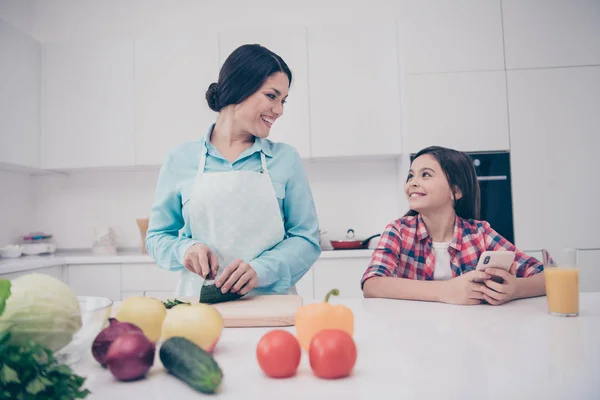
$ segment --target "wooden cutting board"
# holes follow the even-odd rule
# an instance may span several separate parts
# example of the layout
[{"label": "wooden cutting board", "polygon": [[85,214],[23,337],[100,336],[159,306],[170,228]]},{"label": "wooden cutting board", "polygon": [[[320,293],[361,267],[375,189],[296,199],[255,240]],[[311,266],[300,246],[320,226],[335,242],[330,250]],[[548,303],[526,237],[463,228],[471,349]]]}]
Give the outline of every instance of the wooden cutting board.
[{"label": "wooden cutting board", "polygon": [[[274,327],[293,326],[295,323],[295,314],[298,308],[302,306],[303,302],[302,298],[297,295],[261,295],[229,302],[210,305],[217,309],[223,317],[225,327]],[[191,303],[199,303],[199,297],[179,297],[177,298]],[[115,302],[112,308],[111,316],[114,317],[122,302]]]},{"label": "wooden cutting board", "polygon": [[[225,327],[270,327],[293,326],[295,322],[295,314],[298,308],[302,306],[303,302],[301,297],[297,295],[261,295],[213,305],[223,316]],[[182,297],[181,299],[193,303],[198,303],[200,297]]]}]

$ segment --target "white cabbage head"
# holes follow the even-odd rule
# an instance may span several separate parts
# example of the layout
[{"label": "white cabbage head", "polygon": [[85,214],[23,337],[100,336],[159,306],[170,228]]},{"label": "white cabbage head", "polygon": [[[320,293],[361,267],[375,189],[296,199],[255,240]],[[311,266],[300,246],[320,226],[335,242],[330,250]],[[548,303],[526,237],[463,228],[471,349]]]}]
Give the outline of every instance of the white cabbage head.
[{"label": "white cabbage head", "polygon": [[45,274],[34,273],[22,276],[0,286],[0,302],[5,299],[5,306],[3,314],[0,306],[0,333],[7,330],[11,331],[11,342],[16,344],[32,340],[54,351],[58,350],[65,346],[71,341],[74,334],[81,328],[82,322],[81,312],[79,303],[74,293],[66,284],[55,278]]}]

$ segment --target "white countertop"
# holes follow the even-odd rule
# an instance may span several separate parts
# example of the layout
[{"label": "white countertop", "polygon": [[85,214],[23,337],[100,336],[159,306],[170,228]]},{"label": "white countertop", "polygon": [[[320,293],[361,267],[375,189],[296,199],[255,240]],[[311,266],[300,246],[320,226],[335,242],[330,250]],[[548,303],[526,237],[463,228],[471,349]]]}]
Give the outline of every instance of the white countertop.
[{"label": "white countertop", "polygon": [[[274,380],[265,377],[256,362],[255,349],[260,338],[269,328],[226,328],[213,354],[225,374],[217,399],[375,399],[379,398],[414,399],[600,399],[600,293],[581,293],[581,316],[574,318],[561,318],[547,315],[546,297],[516,301],[502,306],[457,306],[435,303],[374,299],[336,301],[351,307],[355,314],[355,339],[358,349],[358,359],[353,375],[349,378],[332,381],[320,380],[312,375],[307,355],[303,353],[298,375],[290,379]],[[76,372],[87,377],[86,387],[93,392],[89,399],[194,399],[204,397],[167,373],[158,360],[144,381],[118,382],[90,357],[75,366]]]},{"label": "white countertop", "polygon": [[[91,250],[87,249],[79,250],[59,250],[54,254],[50,255],[30,256],[22,256],[16,259],[6,258],[0,258],[0,274],[24,271],[60,265],[102,264],[150,263],[154,263],[152,257],[138,249],[122,249],[118,251],[116,255],[101,255],[93,254]],[[326,250],[322,251],[320,258],[370,258],[372,254],[373,250]]]}]

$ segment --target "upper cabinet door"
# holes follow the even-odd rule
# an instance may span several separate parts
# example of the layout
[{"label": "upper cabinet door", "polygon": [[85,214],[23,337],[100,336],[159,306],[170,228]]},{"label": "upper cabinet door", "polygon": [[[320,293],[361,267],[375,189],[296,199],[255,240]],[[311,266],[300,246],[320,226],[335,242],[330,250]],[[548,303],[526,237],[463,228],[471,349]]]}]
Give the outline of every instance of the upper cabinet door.
[{"label": "upper cabinet door", "polygon": [[284,115],[273,124],[269,139],[291,145],[296,148],[302,158],[309,158],[311,154],[311,147],[309,125],[309,107],[307,59],[306,28],[301,27],[282,27],[269,29],[241,29],[227,30],[220,33],[219,42],[219,57],[221,66],[228,56],[238,47],[244,44],[260,44],[282,57],[292,72],[293,79],[287,102],[284,106]]},{"label": "upper cabinet door", "polygon": [[134,139],[133,86],[134,80],[133,41],[106,42],[80,43],[48,43],[44,45],[43,91],[44,113],[44,126],[42,138],[42,167],[50,169],[64,169],[90,167],[125,166],[134,165]]},{"label": "upper cabinet door", "polygon": [[0,91],[0,163],[15,164],[30,167],[39,167],[40,98],[41,45],[34,39],[19,31],[0,19]]},{"label": "upper cabinet door", "polygon": [[405,73],[424,73],[493,70],[504,69],[501,0],[422,0],[402,2],[399,23],[399,41],[402,51],[401,58]]},{"label": "upper cabinet door", "polygon": [[596,0],[504,0],[502,4],[503,8],[504,31],[506,54],[506,64],[508,69],[551,67],[596,65],[600,64],[600,2]]},{"label": "upper cabinet door", "polygon": [[202,138],[206,133],[209,127],[216,119],[217,114],[210,110],[205,99],[205,93],[210,83],[218,79],[218,58],[217,33],[203,35],[197,34],[186,38],[158,39],[143,38],[135,41],[135,164],[161,164],[170,150],[185,142]]},{"label": "upper cabinet door", "polygon": [[511,155],[515,233],[518,246],[525,249],[537,249],[557,247],[588,248],[600,248],[600,188],[598,176],[600,161],[597,151],[599,147],[600,115],[600,67],[582,67],[513,71],[508,71],[508,88],[510,119]]},{"label": "upper cabinet door", "polygon": [[309,28],[308,39],[312,157],[351,156],[397,154],[401,154],[400,99],[399,93],[397,48],[395,24],[383,24],[379,25],[334,25]]},{"label": "upper cabinet door", "polygon": [[407,126],[404,147],[409,152],[414,153],[428,146],[437,145],[464,151],[478,151],[509,150],[509,141],[505,71],[486,71],[437,74],[424,74],[410,75],[406,76]]}]

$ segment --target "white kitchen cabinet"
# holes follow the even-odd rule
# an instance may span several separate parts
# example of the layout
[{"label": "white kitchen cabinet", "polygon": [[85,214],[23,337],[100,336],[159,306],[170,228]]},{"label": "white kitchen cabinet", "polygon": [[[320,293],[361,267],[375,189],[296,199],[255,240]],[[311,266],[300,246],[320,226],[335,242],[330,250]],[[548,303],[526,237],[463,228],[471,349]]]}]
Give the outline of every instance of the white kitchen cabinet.
[{"label": "white kitchen cabinet", "polygon": [[600,67],[508,71],[508,89],[510,120],[511,152],[511,165],[515,236],[519,248],[537,249],[556,247],[587,248],[600,248],[600,207],[600,190],[597,173],[600,169],[600,158],[597,153],[599,146],[600,114]]},{"label": "white kitchen cabinet", "polygon": [[368,24],[354,25],[330,25],[309,27],[308,34],[310,108],[312,157],[323,157],[375,155],[397,155],[401,153],[401,138],[399,82],[395,24],[382,24],[376,26]]},{"label": "white kitchen cabinet", "polygon": [[166,299],[175,297],[175,290],[171,291],[145,291],[144,294],[145,297],[150,297],[155,298],[161,300],[166,300]]},{"label": "white kitchen cabinet", "polygon": [[133,60],[133,41],[112,41],[108,42],[50,43],[44,44],[43,91],[43,100],[42,167],[50,169],[61,169],[133,165],[134,161]]},{"label": "white kitchen cabinet", "polygon": [[362,298],[363,294],[361,288],[361,279],[370,262],[370,257],[365,258],[335,258],[319,259],[313,267],[314,273],[315,300],[324,299],[327,293],[331,290],[335,288],[339,289],[341,298]]},{"label": "white kitchen cabinet", "polygon": [[299,295],[303,298],[303,302],[306,304],[314,299],[314,265],[296,284],[296,289]]},{"label": "white kitchen cabinet", "polygon": [[506,51],[506,65],[508,69],[571,66],[600,65],[600,3],[596,0],[503,0],[502,4],[505,47]]},{"label": "white kitchen cabinet", "polygon": [[121,298],[121,276],[120,271],[122,267],[118,264],[82,264],[78,265],[74,264],[68,266],[68,284],[76,295],[106,297],[114,301],[119,301]]},{"label": "white kitchen cabinet", "polygon": [[471,71],[482,70],[504,70],[501,0],[455,0],[451,1],[439,0],[402,2],[398,24],[399,41],[404,72],[410,73]]},{"label": "white kitchen cabinet", "polygon": [[541,250],[539,251],[524,251],[524,253],[528,256],[533,257],[538,260],[538,261],[543,262],[543,258]]},{"label": "white kitchen cabinet", "polygon": [[5,274],[0,274],[0,279],[7,280],[12,280],[19,277],[30,274],[35,273],[48,275],[53,277],[65,283],[64,271],[63,270],[64,266],[50,266],[52,267],[47,267],[36,269],[22,271],[9,273]]},{"label": "white kitchen cabinet", "polygon": [[578,257],[579,279],[580,285],[580,292],[600,292],[600,250],[578,250]]},{"label": "white kitchen cabinet", "polygon": [[41,44],[32,38],[0,19],[0,78],[0,163],[14,164],[29,167],[39,167],[40,104],[41,72]]},{"label": "white kitchen cabinet", "polygon": [[144,291],[121,291],[121,301],[125,300],[126,298],[133,297],[144,297],[145,294]]},{"label": "white kitchen cabinet", "polygon": [[426,74],[410,75],[406,76],[407,129],[404,148],[410,153],[414,153],[428,146],[437,145],[464,151],[481,151],[510,150],[509,142],[506,85],[505,71],[492,71],[488,72],[468,72],[441,74]]},{"label": "white kitchen cabinet", "polygon": [[171,293],[175,292],[181,272],[170,271],[159,268],[158,265],[151,263],[148,264],[144,263],[121,264],[121,291],[166,291]]},{"label": "white kitchen cabinet", "polygon": [[221,65],[231,53],[238,47],[244,44],[260,44],[282,57],[292,72],[293,79],[287,102],[284,106],[284,113],[282,118],[276,121],[271,130],[270,139],[276,142],[281,142],[291,145],[296,148],[302,158],[309,158],[311,154],[311,146],[309,126],[309,98],[308,75],[307,46],[307,35],[306,28],[300,27],[279,27],[271,29],[233,29],[220,32],[219,39],[219,56]]},{"label": "white kitchen cabinet", "polygon": [[161,164],[171,149],[186,142],[202,138],[206,133],[210,125],[215,122],[217,115],[209,108],[205,99],[205,93],[210,83],[218,79],[218,42],[216,33],[205,33],[177,39],[160,39],[142,38],[135,41],[135,164]]}]

